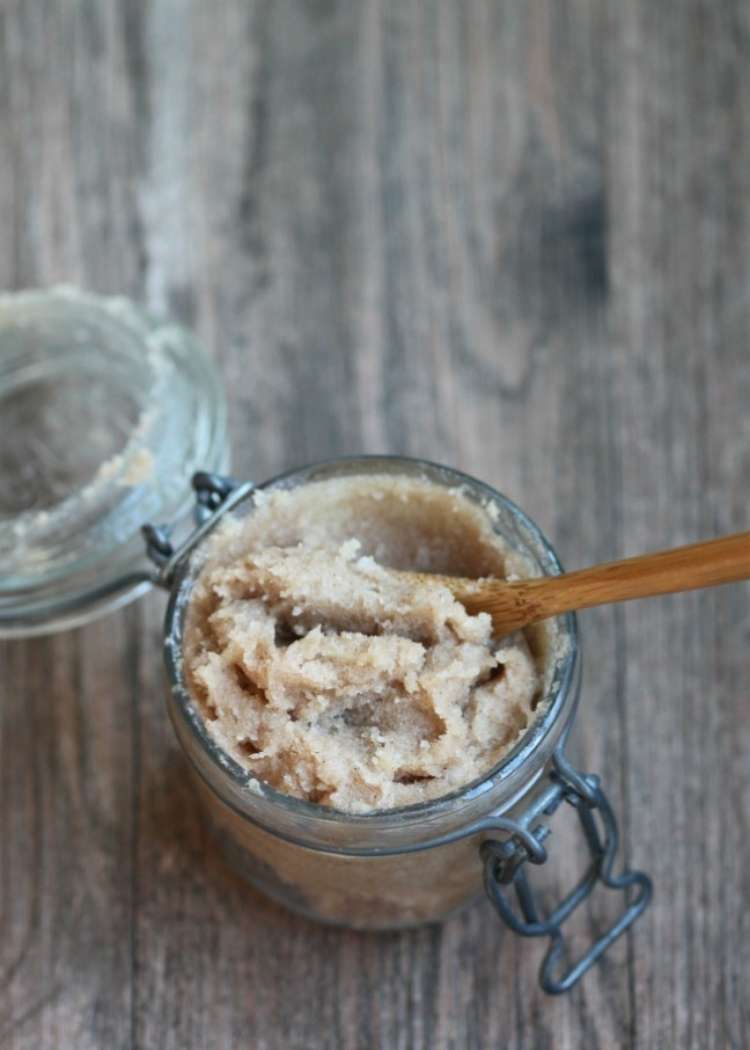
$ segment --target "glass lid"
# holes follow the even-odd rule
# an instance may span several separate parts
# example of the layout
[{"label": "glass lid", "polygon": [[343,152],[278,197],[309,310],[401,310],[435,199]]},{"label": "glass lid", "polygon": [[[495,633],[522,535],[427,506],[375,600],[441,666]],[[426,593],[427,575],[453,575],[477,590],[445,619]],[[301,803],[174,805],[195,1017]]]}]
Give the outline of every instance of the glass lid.
[{"label": "glass lid", "polygon": [[133,599],[148,587],[141,574],[147,565],[140,529],[145,522],[171,522],[185,515],[194,504],[190,478],[196,470],[223,471],[228,465],[225,398],[221,382],[212,363],[189,334],[172,324],[149,317],[127,299],[98,297],[68,287],[0,295],[0,636],[37,634],[79,624]]}]

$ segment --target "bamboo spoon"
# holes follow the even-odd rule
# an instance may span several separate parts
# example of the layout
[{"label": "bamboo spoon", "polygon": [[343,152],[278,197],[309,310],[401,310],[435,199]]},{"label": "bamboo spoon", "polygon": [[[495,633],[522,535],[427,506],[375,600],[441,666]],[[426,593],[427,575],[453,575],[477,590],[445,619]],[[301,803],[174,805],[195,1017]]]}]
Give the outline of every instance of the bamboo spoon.
[{"label": "bamboo spoon", "polygon": [[441,580],[470,613],[487,612],[491,615],[495,634],[500,637],[554,615],[610,603],[685,591],[733,582],[750,578],[750,531],[708,541],[604,564],[557,576],[547,576],[510,582],[489,578],[481,580],[416,573],[403,574],[417,580]]}]

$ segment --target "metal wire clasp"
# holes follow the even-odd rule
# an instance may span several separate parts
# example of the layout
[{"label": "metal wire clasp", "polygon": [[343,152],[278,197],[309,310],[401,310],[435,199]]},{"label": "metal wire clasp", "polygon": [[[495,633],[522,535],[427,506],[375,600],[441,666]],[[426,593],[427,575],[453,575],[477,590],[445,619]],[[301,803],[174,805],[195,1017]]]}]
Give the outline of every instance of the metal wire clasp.
[{"label": "metal wire clasp", "polygon": [[[518,821],[497,821],[497,829],[511,833],[510,837],[501,841],[489,839],[482,844],[485,889],[492,903],[505,923],[516,933],[529,937],[547,936],[551,940],[539,973],[540,986],[549,994],[560,994],[570,989],[645,909],[652,895],[652,882],[644,872],[624,870],[618,877],[611,874],[619,839],[616,818],[596,776],[579,774],[560,750],[554,753],[550,785]],[[550,914],[542,918],[535,894],[526,876],[525,863],[542,864],[548,857],[542,842],[551,832],[539,818],[552,815],[563,801],[573,806],[579,818],[591,857],[590,864],[576,886]],[[632,887],[636,892],[618,919],[594,942],[580,959],[559,973],[568,953],[562,930],[563,923],[590,894],[598,882],[608,889],[626,891]],[[513,907],[505,887],[510,885],[514,887],[520,913]]]},{"label": "metal wire clasp", "polygon": [[192,484],[197,497],[194,515],[197,525],[177,547],[171,540],[173,525],[144,524],[141,530],[146,542],[146,554],[159,570],[153,579],[154,583],[167,589],[171,588],[177,569],[225,514],[241,502],[255,487],[252,481],[240,484],[232,479],[222,475],[199,472],[193,475]]}]

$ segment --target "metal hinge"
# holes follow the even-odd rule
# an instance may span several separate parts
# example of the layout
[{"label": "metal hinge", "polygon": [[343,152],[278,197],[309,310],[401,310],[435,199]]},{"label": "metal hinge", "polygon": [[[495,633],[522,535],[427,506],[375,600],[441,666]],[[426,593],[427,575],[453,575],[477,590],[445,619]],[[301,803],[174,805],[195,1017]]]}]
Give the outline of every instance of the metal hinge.
[{"label": "metal hinge", "polygon": [[192,484],[196,494],[196,503],[194,515],[197,525],[176,547],[172,542],[173,525],[161,525],[145,524],[141,530],[146,542],[146,554],[159,570],[152,582],[167,589],[171,588],[177,569],[225,514],[243,501],[256,486],[251,482],[239,484],[230,478],[221,475],[199,472],[193,475]]},{"label": "metal hinge", "polygon": [[[539,975],[541,987],[550,994],[560,994],[570,989],[645,909],[652,895],[652,882],[643,872],[627,870],[616,876],[612,874],[619,839],[616,820],[597,776],[579,774],[560,750],[553,757],[553,770],[550,775],[551,784],[518,821],[502,820],[497,823],[498,829],[509,833],[508,839],[485,841],[482,845],[485,887],[491,901],[503,920],[514,932],[527,937],[548,937],[550,942]],[[578,816],[590,853],[590,864],[575,887],[551,913],[543,918],[535,894],[527,878],[526,863],[541,864],[548,858],[543,842],[551,832],[541,818],[551,816],[563,801],[572,805]],[[563,968],[568,954],[562,926],[575,909],[589,896],[598,882],[608,889],[634,892],[621,915],[589,948],[579,960]],[[518,909],[513,907],[507,889],[510,885],[514,888]]]}]

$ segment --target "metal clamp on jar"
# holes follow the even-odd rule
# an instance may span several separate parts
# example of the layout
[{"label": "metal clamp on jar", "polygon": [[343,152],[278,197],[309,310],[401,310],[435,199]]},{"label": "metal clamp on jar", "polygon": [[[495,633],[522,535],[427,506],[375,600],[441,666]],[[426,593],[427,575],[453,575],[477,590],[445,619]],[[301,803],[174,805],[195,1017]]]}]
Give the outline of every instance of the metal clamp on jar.
[{"label": "metal clamp on jar", "polygon": [[[159,585],[170,592],[164,631],[169,713],[220,847],[230,863],[264,893],[317,920],[365,929],[393,929],[441,920],[485,891],[501,918],[516,934],[550,939],[539,979],[549,993],[566,992],[645,909],[652,891],[648,877],[639,871],[616,873],[617,823],[597,776],[577,772],[563,752],[578,707],[580,659],[575,616],[559,618],[565,643],[549,677],[539,714],[510,753],[478,780],[448,795],[416,805],[355,816],[282,794],[254,779],[213,741],[186,685],[182,663],[183,630],[201,544],[225,515],[251,513],[255,488],[292,487],[331,477],[380,474],[417,477],[462,490],[493,507],[493,526],[506,542],[548,575],[562,571],[554,551],[534,523],[508,499],[477,480],[436,464],[397,457],[357,457],[316,464],[258,485],[235,483],[221,474],[227,463],[224,406],[217,377],[196,345],[179,330],[150,321],[127,304],[62,291],[4,297],[0,303],[0,340],[9,348],[0,380],[18,422],[12,469],[26,478],[22,502],[0,520],[0,558],[10,569],[0,574],[0,635],[19,636],[82,623]],[[590,857],[584,874],[562,902],[544,912],[527,876],[529,866],[547,863],[556,812],[569,807],[577,814]],[[567,919],[598,885],[625,894],[619,917],[577,960],[569,961],[563,931]],[[88,459],[62,464],[33,454],[39,412],[52,431],[73,414],[88,427]],[[100,386],[104,417],[85,421],[92,376]],[[113,449],[106,421],[107,398],[116,410],[122,441]],[[99,463],[90,450],[100,442]],[[142,530],[151,567],[144,559]]]}]

